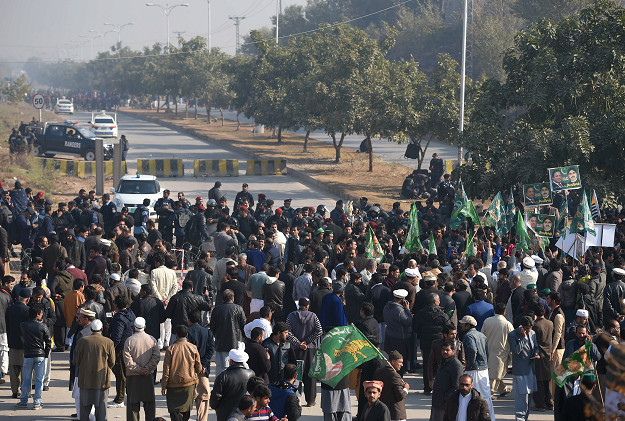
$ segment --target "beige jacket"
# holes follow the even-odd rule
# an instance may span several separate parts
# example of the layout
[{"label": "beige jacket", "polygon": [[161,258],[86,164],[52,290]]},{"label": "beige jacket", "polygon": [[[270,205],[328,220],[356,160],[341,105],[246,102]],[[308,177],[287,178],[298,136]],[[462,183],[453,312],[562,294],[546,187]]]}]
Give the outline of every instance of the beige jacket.
[{"label": "beige jacket", "polygon": [[110,369],[115,365],[115,350],[113,341],[108,338],[104,337],[99,333],[94,332],[90,335],[82,338],[77,342],[76,353],[74,363],[79,368],[78,385],[81,389],[106,389],[110,388]]},{"label": "beige jacket", "polygon": [[198,383],[198,375],[202,370],[200,356],[196,346],[187,341],[186,338],[179,338],[174,344],[169,346],[166,352],[163,367],[163,374],[161,382],[162,390],[166,390],[169,387],[185,387]]},{"label": "beige jacket", "polygon": [[155,295],[159,300],[169,299],[178,292],[178,283],[175,271],[166,267],[163,265],[151,271],[149,283],[152,285]]},{"label": "beige jacket", "polygon": [[160,351],[157,342],[154,337],[142,331],[138,331],[127,339],[124,346],[123,357],[126,368],[126,376],[140,375],[141,369],[146,368],[150,376],[157,368],[160,358]]}]

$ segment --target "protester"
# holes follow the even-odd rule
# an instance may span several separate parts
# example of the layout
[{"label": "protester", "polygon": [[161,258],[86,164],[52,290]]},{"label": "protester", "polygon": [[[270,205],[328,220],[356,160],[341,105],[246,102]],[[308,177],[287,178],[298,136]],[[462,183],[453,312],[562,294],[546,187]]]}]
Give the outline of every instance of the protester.
[{"label": "protester", "polygon": [[216,413],[217,421],[227,421],[238,406],[241,399],[246,393],[248,381],[254,376],[254,372],[246,368],[245,364],[250,357],[244,352],[243,347],[231,349],[228,354],[230,366],[216,376],[211,393],[209,402],[211,407]]},{"label": "protester", "polygon": [[198,383],[194,393],[194,398],[197,414],[197,421],[206,421],[208,416],[209,400],[209,388],[210,362],[215,352],[215,342],[212,332],[207,328],[200,325],[201,315],[199,310],[194,310],[189,313],[188,318],[188,340],[191,344],[195,345],[200,355],[200,359],[202,366],[202,370],[198,375]]},{"label": "protester", "polygon": [[445,404],[447,400],[458,388],[459,384],[459,380],[464,370],[462,363],[455,356],[455,342],[443,342],[440,349],[440,363],[433,382],[432,400],[431,421],[443,421],[445,413]]},{"label": "protester", "polygon": [[386,405],[390,412],[390,420],[407,420],[405,402],[410,386],[405,382],[399,374],[404,362],[403,356],[398,351],[391,351],[389,354],[389,364],[377,370],[374,375],[374,379],[384,384],[381,395],[379,399]]},{"label": "protester", "polygon": [[488,404],[476,389],[473,388],[473,381],[470,375],[465,374],[460,377],[458,389],[452,393],[447,400],[443,421],[463,420],[486,421],[491,421],[491,414]]},{"label": "protester", "polygon": [[[230,290],[223,291],[223,304],[216,306],[211,314],[210,325],[210,329],[213,333],[215,338],[215,353],[216,375],[218,375],[228,367],[227,361],[230,350],[239,348],[239,345],[244,339],[245,316],[242,307],[234,303],[234,293]],[[230,410],[225,416],[229,415],[235,407],[233,406]]]},{"label": "protester", "polygon": [[506,305],[502,303],[495,304],[495,315],[486,319],[483,324],[481,332],[486,336],[488,347],[488,364],[489,378],[491,390],[491,400],[498,400],[496,393],[497,391],[500,397],[505,397],[513,388],[505,386],[503,379],[507,373],[508,363],[510,356],[510,345],[508,339],[508,334],[514,330],[513,326],[506,318]]}]

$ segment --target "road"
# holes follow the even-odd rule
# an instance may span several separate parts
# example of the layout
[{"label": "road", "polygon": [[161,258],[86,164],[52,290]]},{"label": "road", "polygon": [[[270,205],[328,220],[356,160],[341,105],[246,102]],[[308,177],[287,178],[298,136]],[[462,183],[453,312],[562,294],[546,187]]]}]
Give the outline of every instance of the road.
[{"label": "road", "polygon": [[[374,155],[378,156],[388,162],[399,163],[416,169],[418,165],[417,160],[403,158],[407,145],[376,138],[372,140]],[[423,168],[428,168],[430,159],[433,153],[437,153],[442,160],[457,160],[458,152],[457,147],[433,139],[426,152],[426,157],[423,164]],[[351,149],[358,150],[364,136],[360,135],[348,135],[344,141],[343,146]],[[332,138],[322,131],[311,132],[310,138],[332,143]],[[236,121],[236,112],[231,112],[224,109],[224,118],[229,120]],[[241,122],[252,124],[252,120],[247,118],[242,113],[239,117]],[[216,118],[220,118],[220,114],[218,110],[211,110],[211,117]],[[206,108],[198,108],[198,115],[206,115]],[[185,105],[178,105],[178,113],[184,113]],[[189,108],[189,116],[193,115],[195,109]],[[305,135],[305,131],[300,129],[297,134]]]},{"label": "road", "polygon": [[[237,159],[245,161],[246,158],[213,145],[205,141],[156,124],[118,114],[119,134],[125,134],[130,143],[127,159],[129,174],[136,172],[136,159],[183,159],[185,166],[185,178],[159,178],[161,186],[172,191],[172,197],[177,197],[177,192],[182,191],[192,204],[195,197],[202,196],[207,203],[208,191],[218,179],[222,184],[221,193],[229,199],[227,203],[232,204],[237,192],[241,191],[241,183],[248,183],[250,191],[255,199],[260,192],[276,202],[277,207],[282,206],[283,199],[292,198],[292,207],[313,206],[324,204],[331,210],[339,198],[319,188],[304,185],[292,176],[245,176],[245,165],[240,163],[240,177],[213,177],[197,178],[193,177],[193,159]],[[91,113],[75,113],[71,119],[85,125],[91,119]]]}]

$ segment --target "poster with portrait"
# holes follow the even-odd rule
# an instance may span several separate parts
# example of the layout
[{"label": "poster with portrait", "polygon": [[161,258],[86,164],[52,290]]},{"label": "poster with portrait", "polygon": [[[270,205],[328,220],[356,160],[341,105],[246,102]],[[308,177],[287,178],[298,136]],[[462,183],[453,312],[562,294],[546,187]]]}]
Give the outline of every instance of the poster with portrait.
[{"label": "poster with portrait", "polygon": [[539,206],[548,205],[552,204],[552,195],[550,185],[550,183],[537,183],[535,184],[527,184],[523,186],[524,198],[524,203],[525,207],[534,207]]},{"label": "poster with portrait", "polygon": [[555,216],[551,215],[535,214],[537,213],[529,213],[527,219],[527,225],[540,237],[546,237],[550,238],[553,237],[554,230],[555,224]]},{"label": "poster with portrait", "polygon": [[565,190],[570,190],[579,189],[582,187],[578,165],[568,166],[548,169],[550,179],[551,189],[553,192],[557,192]]}]

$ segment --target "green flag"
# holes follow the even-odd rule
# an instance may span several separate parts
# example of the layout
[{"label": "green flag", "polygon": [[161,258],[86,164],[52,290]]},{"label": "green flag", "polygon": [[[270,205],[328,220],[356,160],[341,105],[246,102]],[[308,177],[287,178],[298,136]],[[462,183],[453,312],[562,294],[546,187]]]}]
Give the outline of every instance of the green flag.
[{"label": "green flag", "polygon": [[373,231],[370,225],[367,228],[365,245],[366,247],[365,252],[365,256],[368,258],[374,259],[379,263],[381,262],[384,256],[384,253],[380,245],[378,240]]},{"label": "green flag", "polygon": [[468,200],[461,181],[459,181],[458,188],[455,196],[454,209],[450,221],[449,225],[452,230],[456,229],[465,221],[465,217],[457,213],[463,206]]},{"label": "green flag", "polygon": [[470,230],[468,234],[465,246],[466,253],[465,254],[466,257],[471,256],[475,256],[475,252],[473,242],[474,235],[473,234],[473,230]]},{"label": "green flag", "polygon": [[472,201],[468,200],[463,204],[461,208],[452,215],[451,220],[457,219],[458,215],[462,215],[462,221],[466,217],[470,218],[474,223],[481,226],[482,225],[476,210]]},{"label": "green flag", "polygon": [[547,251],[548,248],[550,244],[550,238],[540,236],[542,237],[539,237],[540,242],[540,246],[543,251]]},{"label": "green flag", "polygon": [[576,214],[571,223],[571,233],[578,233],[582,234],[585,232],[591,233],[594,236],[596,236],[595,226],[590,209],[588,202],[587,196],[585,191],[583,191],[581,201],[577,208]]},{"label": "green flag", "polygon": [[517,247],[526,252],[530,251],[530,244],[531,240],[527,232],[526,224],[521,214],[521,212],[517,212],[516,234],[518,237],[518,242]]},{"label": "green flag", "polygon": [[420,240],[420,233],[418,217],[418,212],[414,202],[411,207],[410,215],[409,219],[410,223],[410,228],[409,228],[405,244],[405,249],[409,252],[418,252],[422,247]]},{"label": "green flag", "polygon": [[506,223],[506,208],[500,191],[494,198],[491,204],[487,210],[487,215],[490,220],[491,226],[495,227],[496,234],[501,238],[508,230]]},{"label": "green flag", "polygon": [[591,355],[591,349],[592,341],[590,339],[576,351],[564,360],[552,373],[552,377],[556,384],[561,387],[565,384],[568,378],[584,373],[588,371],[593,371],[593,365]]},{"label": "green flag", "polygon": [[430,231],[429,250],[429,254],[437,254],[436,252],[436,248],[433,233],[433,231]]},{"label": "green flag", "polygon": [[347,326],[337,327],[328,332],[323,338],[320,345],[315,354],[309,374],[310,377],[318,379],[330,386],[335,387],[340,380],[361,364],[378,356],[384,358],[377,348],[370,342],[364,334],[353,325]]}]

